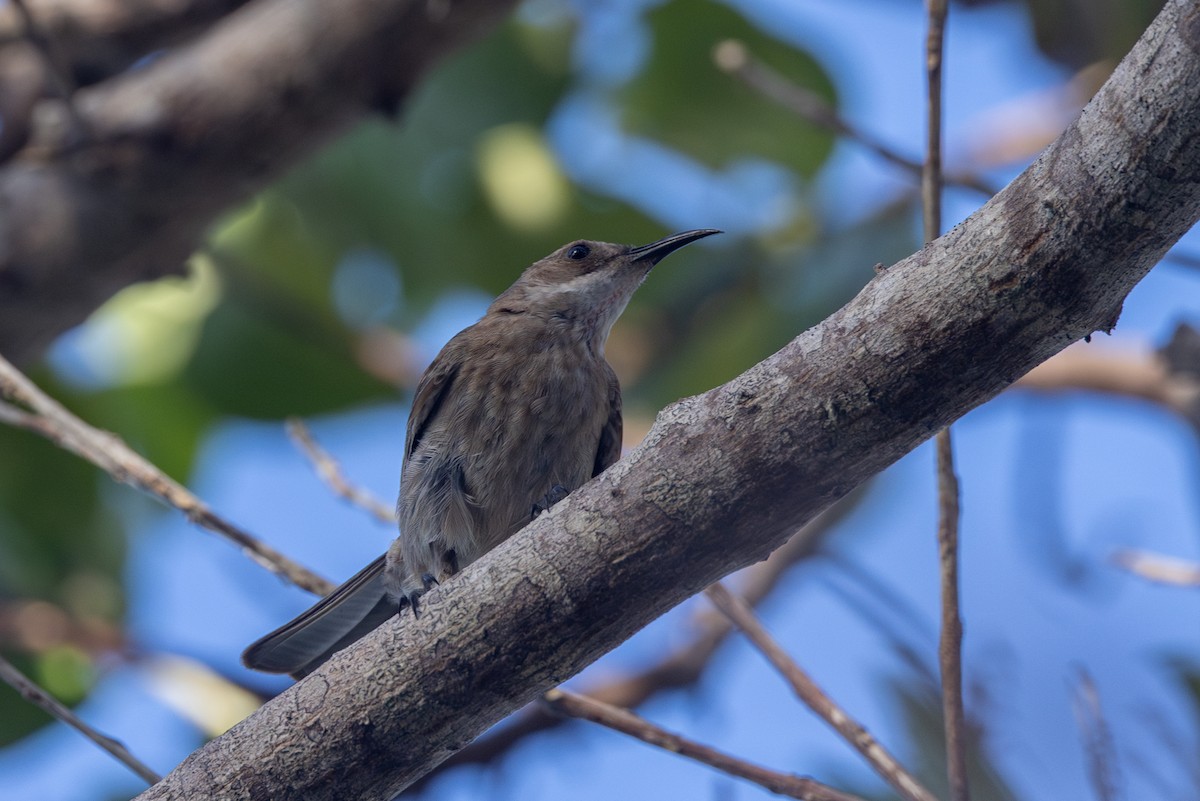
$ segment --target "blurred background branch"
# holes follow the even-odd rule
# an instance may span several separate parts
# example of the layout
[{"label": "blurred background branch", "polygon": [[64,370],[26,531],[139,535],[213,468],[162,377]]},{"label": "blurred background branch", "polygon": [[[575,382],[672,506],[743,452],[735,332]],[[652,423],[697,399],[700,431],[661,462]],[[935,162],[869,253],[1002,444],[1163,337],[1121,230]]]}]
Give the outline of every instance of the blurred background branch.
[{"label": "blurred background branch", "polygon": [[39,434],[62,448],[87,460],[106,472],[115,480],[138,489],[183,512],[190,521],[227,539],[258,564],[298,586],[318,595],[328,594],[334,585],[211,511],[203,502],[148,461],[133,451],[115,435],[92,428],[44,393],[7,361],[0,356],[0,396],[25,405],[29,412],[0,401],[0,421]]},{"label": "blurred background branch", "polygon": [[72,727],[97,746],[110,754],[151,785],[159,781],[161,777],[139,760],[120,742],[96,730],[81,719],[65,706],[23,674],[4,658],[0,656],[0,679],[19,692],[24,699],[40,708],[48,714]]},{"label": "blurred background branch", "polygon": [[703,763],[718,770],[760,785],[774,793],[802,801],[864,801],[860,797],[842,792],[810,778],[780,773],[726,754],[682,736],[667,731],[626,710],[587,696],[579,695],[560,689],[552,689],[545,694],[542,702],[557,714],[594,722],[668,751]]},{"label": "blurred background branch", "polygon": [[[373,111],[396,111],[421,73],[453,48],[497,23],[512,3],[469,2],[435,6],[420,2],[315,4],[280,0],[260,0],[249,4],[182,4],[170,16],[126,14],[86,16],[90,24],[110,23],[141,32],[116,46],[127,58],[148,59],[142,67],[89,84],[70,96],[77,124],[57,113],[63,98],[6,105],[26,110],[27,117],[4,122],[29,130],[22,149],[11,148],[0,172],[0,352],[21,363],[37,357],[54,336],[77,324],[115,292],[134,281],[178,273],[219,213],[262,189],[305,156]],[[85,14],[60,13],[43,23],[36,14],[46,6],[32,5],[30,19],[69,63],[85,54],[77,47],[60,43],[59,29]],[[210,27],[163,53],[154,50],[206,21]],[[82,125],[89,135],[80,142],[76,129]],[[119,183],[109,180],[114,170],[124,177]],[[119,53],[107,65],[120,67]]]}]

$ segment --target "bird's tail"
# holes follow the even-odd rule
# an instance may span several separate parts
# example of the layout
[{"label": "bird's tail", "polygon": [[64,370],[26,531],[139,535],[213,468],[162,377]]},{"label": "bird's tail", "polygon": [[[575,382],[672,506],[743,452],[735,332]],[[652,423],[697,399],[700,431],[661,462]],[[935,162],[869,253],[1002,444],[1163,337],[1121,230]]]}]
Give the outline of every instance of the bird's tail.
[{"label": "bird's tail", "polygon": [[254,642],[243,652],[242,661],[246,666],[260,671],[291,674],[296,679],[304,677],[321,665],[335,653],[359,639],[397,613],[399,604],[389,598],[383,584],[384,556],[380,556],[315,605],[290,622]]}]

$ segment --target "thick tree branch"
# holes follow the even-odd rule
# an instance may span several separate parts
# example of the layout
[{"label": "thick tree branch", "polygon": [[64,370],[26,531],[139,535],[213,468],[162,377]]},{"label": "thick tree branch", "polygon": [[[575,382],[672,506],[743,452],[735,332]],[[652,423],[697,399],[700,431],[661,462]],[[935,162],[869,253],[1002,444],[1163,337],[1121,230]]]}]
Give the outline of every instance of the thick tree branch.
[{"label": "thick tree branch", "polygon": [[74,325],[124,285],[178,270],[216,215],[252,194],[373,109],[395,109],[422,72],[447,51],[497,19],[512,5],[512,0],[429,3],[414,0],[256,0],[222,18],[200,39],[151,63],[76,93],[73,102],[88,132],[81,143],[63,119],[39,113],[28,145],[0,173],[0,350],[18,363],[37,355],[55,335]]},{"label": "thick tree branch", "polygon": [[663,612],[731,571],[764,558],[798,526],[946,425],[1076,339],[1114,326],[1124,296],[1200,215],[1200,9],[1187,0],[1173,0],[1073,125],[1028,169],[966,222],[872,280],[848,305],[730,383],[666,409],[640,447],[451,581],[429,592],[422,617],[387,623],[196,753],[140,798],[389,798],[510,712],[582,669]]},{"label": "thick tree branch", "polygon": [[[225,14],[244,4],[248,0],[23,0],[42,35],[52,42],[73,84],[90,84],[111,76],[157,49],[173,45],[198,32]],[[0,8],[0,47],[23,37],[25,27],[20,10],[10,3]]]}]

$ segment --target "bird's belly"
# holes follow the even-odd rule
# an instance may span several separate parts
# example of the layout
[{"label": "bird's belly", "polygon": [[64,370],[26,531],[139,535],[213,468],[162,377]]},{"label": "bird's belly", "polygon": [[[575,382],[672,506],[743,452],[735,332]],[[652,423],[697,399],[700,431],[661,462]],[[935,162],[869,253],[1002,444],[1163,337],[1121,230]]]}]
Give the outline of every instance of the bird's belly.
[{"label": "bird's belly", "polygon": [[520,375],[500,375],[483,387],[468,385],[456,396],[453,407],[444,411],[405,465],[401,486],[400,513],[402,550],[409,574],[418,577],[426,571],[436,576],[438,561],[446,551],[453,551],[460,567],[470,563],[531,521],[536,511],[549,505],[557,488],[570,493],[592,476],[601,431],[608,418],[608,386],[603,373],[579,364],[552,363],[549,359],[529,359]]}]

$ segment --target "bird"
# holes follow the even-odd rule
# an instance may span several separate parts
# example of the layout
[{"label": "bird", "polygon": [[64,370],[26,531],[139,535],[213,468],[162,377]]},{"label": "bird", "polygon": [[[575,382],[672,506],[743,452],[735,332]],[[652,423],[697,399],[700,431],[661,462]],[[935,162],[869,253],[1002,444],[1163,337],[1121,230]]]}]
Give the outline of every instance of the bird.
[{"label": "bird", "polygon": [[622,404],[619,383],[603,352],[610,329],[653,267],[667,255],[718,230],[696,228],[639,247],[584,240],[569,243],[526,268],[516,281],[495,299],[481,319],[452,338],[429,365],[418,384],[407,424],[397,511],[400,532],[387,551],[297,618],[251,644],[243,653],[244,665],[262,671],[305,677],[332,656],[409,606],[416,615],[422,594],[482,556],[620,458],[622,436]]}]

